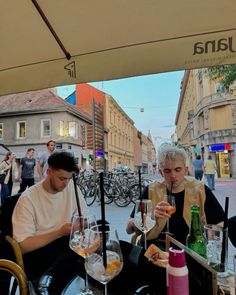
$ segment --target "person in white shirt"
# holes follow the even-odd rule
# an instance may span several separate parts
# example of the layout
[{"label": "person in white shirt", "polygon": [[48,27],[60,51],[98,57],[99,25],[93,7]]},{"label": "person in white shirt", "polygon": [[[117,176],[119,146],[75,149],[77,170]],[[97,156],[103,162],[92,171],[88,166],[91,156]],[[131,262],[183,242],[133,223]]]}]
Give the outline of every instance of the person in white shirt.
[{"label": "person in white shirt", "polygon": [[[77,163],[71,153],[62,151],[63,152],[55,152],[49,157],[47,175],[42,181],[28,188],[23,192],[16,205],[14,210],[12,219],[13,229],[13,236],[19,243],[23,254],[25,266],[26,274],[32,277],[39,276],[51,266],[64,252],[69,250],[69,237],[71,226],[72,215],[78,211],[74,187],[72,179],[73,173],[78,170]],[[82,194],[78,187],[80,208],[83,215],[88,214],[88,209],[86,203]]]},{"label": "person in white shirt", "polygon": [[47,145],[47,151],[44,152],[39,158],[37,164],[37,171],[40,178],[40,180],[41,180],[46,177],[47,173],[48,165],[48,159],[51,154],[55,151],[56,145],[55,141],[53,140],[49,140],[46,145]]}]

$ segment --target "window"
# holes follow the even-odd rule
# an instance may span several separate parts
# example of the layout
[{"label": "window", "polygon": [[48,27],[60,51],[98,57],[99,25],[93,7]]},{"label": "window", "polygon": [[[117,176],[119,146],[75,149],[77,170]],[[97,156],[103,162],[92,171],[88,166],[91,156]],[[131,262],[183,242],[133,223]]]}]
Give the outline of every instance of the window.
[{"label": "window", "polygon": [[225,91],[223,84],[220,82],[218,83],[216,83],[215,88],[216,93],[221,93]]},{"label": "window", "polygon": [[59,123],[59,134],[60,136],[64,136],[64,123],[65,122],[61,121]]},{"label": "window", "polygon": [[26,136],[26,121],[18,121],[17,124],[17,137],[18,139],[25,138]]},{"label": "window", "polygon": [[3,137],[3,123],[0,123],[0,139],[4,138]]},{"label": "window", "polygon": [[76,122],[69,122],[69,126],[68,124],[69,128],[69,136],[72,137],[76,138],[77,136],[77,126]]},{"label": "window", "polygon": [[51,120],[49,119],[45,119],[41,121],[41,136],[44,137],[50,137],[51,135]]},{"label": "window", "polygon": [[82,146],[85,146],[86,144],[86,125],[82,124],[81,126],[80,124],[80,134],[78,136],[80,137]]}]

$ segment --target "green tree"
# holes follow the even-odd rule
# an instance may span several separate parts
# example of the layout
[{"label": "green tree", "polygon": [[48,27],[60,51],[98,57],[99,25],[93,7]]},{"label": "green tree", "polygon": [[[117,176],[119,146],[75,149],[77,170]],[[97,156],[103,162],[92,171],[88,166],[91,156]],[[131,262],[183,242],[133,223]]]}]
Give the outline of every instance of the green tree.
[{"label": "green tree", "polygon": [[221,80],[222,86],[228,91],[230,86],[233,84],[236,79],[236,65],[224,65],[220,66],[216,66],[208,68],[205,70],[205,74],[209,77],[210,80],[214,80],[220,78]]}]

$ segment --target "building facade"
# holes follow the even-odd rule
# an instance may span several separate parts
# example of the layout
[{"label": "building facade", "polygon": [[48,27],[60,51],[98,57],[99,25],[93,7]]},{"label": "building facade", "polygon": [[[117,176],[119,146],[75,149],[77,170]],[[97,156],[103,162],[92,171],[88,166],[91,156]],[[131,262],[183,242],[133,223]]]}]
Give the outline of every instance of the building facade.
[{"label": "building facade", "polygon": [[134,126],[133,130],[134,134],[133,133],[134,145],[134,171],[138,172],[137,171],[142,168],[142,134],[140,130],[139,132],[135,126]]},{"label": "building facade", "polygon": [[106,94],[105,97],[106,101],[105,108],[105,125],[109,131],[108,136],[109,163],[109,170],[115,169],[121,165],[130,169],[134,172],[134,121],[130,119],[130,118],[118,104],[112,96]]},{"label": "building facade", "polygon": [[49,89],[35,91],[10,95],[0,97],[0,141],[15,153],[18,161],[25,156],[27,149],[31,147],[35,148],[35,158],[39,157],[46,149],[46,143],[51,139],[55,140],[56,144],[56,149],[71,151],[77,159],[79,166],[83,166],[87,147],[86,136],[87,128],[91,123],[91,119],[85,114],[79,111],[61,98],[57,96]]},{"label": "building facade", "polygon": [[148,174],[152,174],[156,172],[157,167],[156,154],[156,149],[153,143],[152,137],[150,131],[148,132],[147,141],[147,149],[148,167]]},{"label": "building facade", "polygon": [[181,85],[181,91],[176,118],[176,129],[178,140],[181,144],[188,148],[193,159],[196,154],[200,154],[205,161],[210,153],[217,164],[217,170],[219,177],[223,177],[227,178],[231,177],[236,178],[236,159],[235,155],[236,137],[236,93],[233,87],[228,92],[224,92],[220,81],[211,81],[207,76],[203,70],[186,70]]},{"label": "building facade", "polygon": [[[105,169],[111,170],[115,169],[119,165],[125,166],[134,171],[134,160],[133,137],[133,129],[134,123],[124,111],[118,104],[113,97],[86,83],[82,84],[76,84],[76,97],[71,99],[75,101],[75,105],[84,111],[88,113],[93,117],[93,102],[103,107],[103,128],[104,132],[103,143],[103,148],[105,164]],[[92,136],[96,136],[98,132],[96,131]],[[101,143],[101,138],[97,141]]]},{"label": "building facade", "polygon": [[105,96],[104,92],[101,91],[89,85],[89,84],[84,83],[82,84],[77,84],[76,89],[73,93],[66,98],[66,101],[76,106],[80,110],[88,114],[92,120],[92,125],[88,126],[87,133],[87,147],[89,151],[89,155],[87,157],[87,163],[86,168],[93,167],[93,169],[98,170],[108,169],[108,147],[107,134],[108,132],[104,125],[105,123],[104,114]]}]

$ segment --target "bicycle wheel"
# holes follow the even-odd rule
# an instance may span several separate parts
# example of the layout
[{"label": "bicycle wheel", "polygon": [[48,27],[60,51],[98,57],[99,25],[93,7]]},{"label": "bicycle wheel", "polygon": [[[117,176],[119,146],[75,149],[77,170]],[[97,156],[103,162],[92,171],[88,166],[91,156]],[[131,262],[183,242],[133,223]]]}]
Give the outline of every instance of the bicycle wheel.
[{"label": "bicycle wheel", "polygon": [[113,201],[113,188],[112,186],[108,184],[104,184],[104,200],[105,204],[111,204]]},{"label": "bicycle wheel", "polygon": [[[130,198],[133,203],[135,203],[136,200],[140,198],[140,193],[139,184],[137,183],[138,184],[134,184],[130,187],[129,192]],[[145,187],[143,184],[141,190],[143,191]]]},{"label": "bicycle wheel", "polygon": [[92,187],[86,191],[84,195],[85,200],[87,205],[90,206],[95,202],[97,195],[97,191],[96,193],[97,188],[96,187]]},{"label": "bicycle wheel", "polygon": [[124,207],[128,206],[131,202],[130,196],[126,194],[122,191],[117,188],[119,190],[116,193],[116,197],[113,199],[115,204],[119,207]]}]

